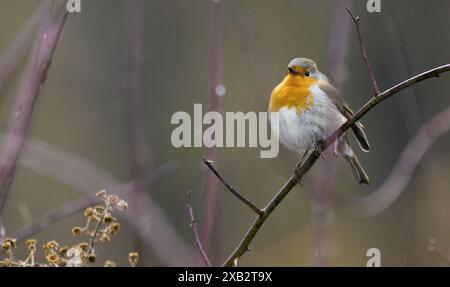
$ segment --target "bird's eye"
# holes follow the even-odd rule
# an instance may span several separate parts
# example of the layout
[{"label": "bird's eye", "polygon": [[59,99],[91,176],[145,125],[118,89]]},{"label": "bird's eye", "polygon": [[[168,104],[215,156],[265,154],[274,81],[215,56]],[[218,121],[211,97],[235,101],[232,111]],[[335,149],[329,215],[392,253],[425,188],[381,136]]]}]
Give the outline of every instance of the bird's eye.
[{"label": "bird's eye", "polygon": [[311,76],[310,75],[310,72],[308,71],[307,71],[303,74],[307,77]]}]

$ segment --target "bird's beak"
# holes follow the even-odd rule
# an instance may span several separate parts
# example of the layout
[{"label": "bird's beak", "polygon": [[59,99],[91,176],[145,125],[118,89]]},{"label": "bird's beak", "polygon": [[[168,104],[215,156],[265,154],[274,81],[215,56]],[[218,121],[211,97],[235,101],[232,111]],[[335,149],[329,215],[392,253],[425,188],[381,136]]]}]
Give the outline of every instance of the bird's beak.
[{"label": "bird's beak", "polygon": [[293,68],[289,67],[288,68],[289,72],[293,74],[297,73],[296,72]]}]

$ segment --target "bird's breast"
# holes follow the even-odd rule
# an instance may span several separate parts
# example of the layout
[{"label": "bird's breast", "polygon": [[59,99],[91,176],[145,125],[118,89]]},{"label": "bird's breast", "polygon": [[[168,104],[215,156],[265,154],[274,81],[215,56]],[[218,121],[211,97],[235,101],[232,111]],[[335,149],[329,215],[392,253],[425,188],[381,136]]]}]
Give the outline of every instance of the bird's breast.
[{"label": "bird's breast", "polygon": [[311,85],[308,81],[304,82],[296,81],[298,82],[293,82],[286,79],[281,83],[273,90],[269,106],[269,111],[276,112],[283,108],[293,108],[299,113],[303,112],[310,109],[314,104],[314,97],[311,92]]}]

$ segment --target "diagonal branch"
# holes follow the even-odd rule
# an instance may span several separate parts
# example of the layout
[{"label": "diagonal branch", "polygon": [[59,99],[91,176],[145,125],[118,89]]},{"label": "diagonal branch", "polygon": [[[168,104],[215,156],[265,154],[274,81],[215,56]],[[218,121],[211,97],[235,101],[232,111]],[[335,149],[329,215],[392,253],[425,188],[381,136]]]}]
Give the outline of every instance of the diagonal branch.
[{"label": "diagonal branch", "polygon": [[55,11],[51,11],[48,16],[44,19],[38,32],[38,41],[30,59],[26,70],[23,75],[17,94],[17,110],[13,111],[12,116],[11,123],[8,128],[8,139],[2,150],[2,158],[0,164],[0,218],[2,213],[10,186],[13,178],[16,165],[27,135],[28,127],[31,119],[33,108],[38,96],[40,88],[44,81],[54,52],[68,13],[63,2]]},{"label": "diagonal branch", "polygon": [[315,163],[321,154],[320,150],[325,150],[348,129],[356,122],[377,105],[386,99],[413,85],[430,78],[437,77],[442,73],[450,72],[450,63],[442,66],[434,68],[430,70],[417,75],[402,82],[386,90],[374,97],[367,103],[337,130],[324,141],[319,144],[317,149],[308,158],[301,166],[297,165],[296,171],[271,200],[263,210],[263,215],[256,218],[251,226],[237,247],[229,257],[223,264],[223,266],[235,266],[237,261],[245,252],[249,250],[249,246],[252,241],[266,220],[270,215],[287,195],[298,183],[297,178],[303,178]]},{"label": "diagonal branch", "polygon": [[[211,13],[211,27],[210,60],[211,77],[210,80],[209,111],[218,111],[220,107],[220,98],[221,94],[217,92],[217,88],[221,85],[223,70],[223,38],[224,26],[223,7],[224,5],[221,0],[217,0],[212,2]],[[203,227],[202,236],[206,249],[212,250],[213,244],[212,244],[214,236],[216,218],[217,208],[217,180],[211,173],[207,172],[204,190],[205,194],[203,217],[205,223]],[[216,148],[212,147],[205,150],[207,158],[211,159],[217,163],[218,157]]]},{"label": "diagonal branch", "polygon": [[360,18],[357,16],[355,17],[349,8],[345,8],[347,12],[348,12],[354,23],[356,28],[359,43],[360,51],[362,55],[364,61],[367,67],[370,80],[371,80],[372,86],[374,93],[376,97],[380,92],[374,73],[372,67],[370,63],[363,43],[361,34],[360,30],[360,26],[359,24]]},{"label": "diagonal branch", "polygon": [[244,196],[242,195],[230,185],[224,177],[216,170],[212,164],[212,161],[207,160],[204,156],[203,161],[204,163],[215,175],[224,185],[229,191],[245,204],[250,208],[256,213],[261,216],[262,214],[263,216],[263,211],[261,210],[254,204]]},{"label": "diagonal branch", "polygon": [[196,246],[199,251],[204,262],[206,266],[211,267],[212,265],[201,242],[199,234],[197,228],[197,224],[194,216],[193,209],[191,203],[191,197],[192,193],[190,190],[187,194],[187,200],[186,204],[188,211],[188,212],[190,219],[190,226],[191,226],[195,241]]},{"label": "diagonal branch", "polygon": [[[47,227],[80,211],[87,207],[95,204],[100,201],[97,196],[88,195],[66,204],[41,216],[37,219],[27,224],[11,234],[10,237],[17,239],[19,242],[23,241],[47,228]],[[130,197],[130,194],[133,190],[136,184],[135,181],[140,181],[140,185],[144,187],[152,185],[162,179],[173,173],[176,167],[172,164],[166,164],[152,171],[151,175],[141,179],[134,180],[130,182],[109,188],[108,190],[121,197]],[[125,214],[124,217],[132,223],[136,221],[132,214]]]},{"label": "diagonal branch", "polygon": [[0,91],[4,84],[7,79],[18,65],[21,61],[23,57],[32,45],[37,28],[40,22],[47,12],[49,8],[50,1],[46,0],[41,2],[36,10],[25,24],[5,50],[0,55]]},{"label": "diagonal branch", "polygon": [[[93,190],[107,189],[110,193],[119,195],[130,203],[130,191],[136,186],[134,180],[124,184],[112,175],[108,171],[89,160],[76,154],[63,150],[58,147],[35,138],[29,138],[19,160],[19,164],[45,176],[53,178],[76,190],[85,195],[92,195]],[[150,194],[139,193],[136,197],[138,202],[143,205],[143,212],[138,218],[130,213],[123,214],[146,246],[151,246],[152,254],[166,266],[192,265],[195,255],[190,245],[186,243],[164,211],[154,200]],[[160,178],[169,175],[178,168],[173,162],[159,167],[141,180],[139,185],[144,186],[152,183],[154,179]],[[7,139],[0,138],[0,144]]]}]

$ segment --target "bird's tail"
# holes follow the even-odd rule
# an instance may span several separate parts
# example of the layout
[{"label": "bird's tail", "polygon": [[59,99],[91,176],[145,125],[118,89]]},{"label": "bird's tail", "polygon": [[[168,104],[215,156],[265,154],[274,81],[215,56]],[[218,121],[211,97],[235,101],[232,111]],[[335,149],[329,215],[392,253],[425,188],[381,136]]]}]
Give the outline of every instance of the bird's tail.
[{"label": "bird's tail", "polygon": [[357,157],[345,139],[343,139],[341,147],[341,151],[343,155],[346,160],[350,165],[352,170],[352,174],[359,184],[369,184],[369,178],[367,174],[361,165]]}]

